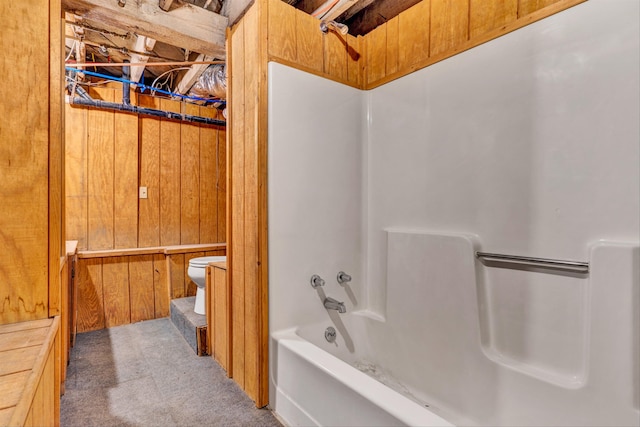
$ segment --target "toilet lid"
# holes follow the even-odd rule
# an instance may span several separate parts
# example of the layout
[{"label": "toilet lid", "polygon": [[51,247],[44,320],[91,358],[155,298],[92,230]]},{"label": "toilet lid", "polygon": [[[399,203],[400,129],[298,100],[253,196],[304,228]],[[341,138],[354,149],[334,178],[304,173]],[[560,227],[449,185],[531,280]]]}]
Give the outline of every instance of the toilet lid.
[{"label": "toilet lid", "polygon": [[194,258],[189,261],[189,265],[195,267],[206,267],[209,263],[214,262],[222,262],[226,261],[226,256],[205,256],[207,257],[202,257]]}]

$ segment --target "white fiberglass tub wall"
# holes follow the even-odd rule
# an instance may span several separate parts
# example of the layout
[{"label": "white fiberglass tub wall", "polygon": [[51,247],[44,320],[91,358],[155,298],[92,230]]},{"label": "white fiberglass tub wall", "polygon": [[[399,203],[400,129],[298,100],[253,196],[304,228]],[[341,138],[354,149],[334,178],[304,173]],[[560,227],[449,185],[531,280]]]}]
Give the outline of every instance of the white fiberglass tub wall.
[{"label": "white fiberglass tub wall", "polygon": [[[333,414],[331,420],[350,419],[346,415],[363,397],[346,398],[341,390],[342,409],[318,392],[335,383],[358,382],[357,375],[342,375],[344,367],[327,368],[330,358],[319,349],[333,350],[320,336],[327,325],[338,327],[338,345],[352,361],[366,360],[393,376],[417,399],[436,407],[448,421],[492,425],[638,425],[640,392],[639,302],[640,252],[638,245],[640,206],[639,55],[638,2],[634,0],[592,0],[365,94],[282,66],[270,66],[269,157],[270,306],[272,398],[282,396],[309,420],[318,422],[317,406]],[[591,272],[587,276],[490,267],[474,260],[474,250],[591,262]],[[327,279],[326,294],[347,302],[348,315],[325,311],[307,280],[315,272]],[[340,268],[353,274],[354,280],[349,289],[339,287],[333,277]],[[270,402],[279,413],[279,401]]]}]

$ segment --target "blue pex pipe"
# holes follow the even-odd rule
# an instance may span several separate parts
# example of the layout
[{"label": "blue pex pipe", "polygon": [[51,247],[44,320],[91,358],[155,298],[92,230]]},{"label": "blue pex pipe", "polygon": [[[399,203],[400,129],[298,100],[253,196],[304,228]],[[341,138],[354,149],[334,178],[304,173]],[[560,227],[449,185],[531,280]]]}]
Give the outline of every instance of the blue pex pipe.
[{"label": "blue pex pipe", "polygon": [[153,88],[147,85],[129,80],[86,70],[80,70],[76,68],[72,67],[65,67],[66,70],[69,71],[86,74],[92,76],[104,78],[109,80],[137,85],[143,89],[143,91],[147,89],[151,91],[156,92],[175,97],[178,97],[182,99],[186,99],[198,101],[211,102],[218,102],[222,104],[226,104],[226,100],[218,99],[213,99],[194,97],[189,96],[175,93],[167,91],[161,89]]}]

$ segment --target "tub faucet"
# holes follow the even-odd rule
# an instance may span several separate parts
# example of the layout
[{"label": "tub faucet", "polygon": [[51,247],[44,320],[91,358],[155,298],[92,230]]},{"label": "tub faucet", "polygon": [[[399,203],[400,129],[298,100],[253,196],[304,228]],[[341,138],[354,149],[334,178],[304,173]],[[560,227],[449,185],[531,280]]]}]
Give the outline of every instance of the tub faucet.
[{"label": "tub faucet", "polygon": [[315,274],[311,277],[310,281],[311,285],[314,289],[324,286],[325,282],[321,277]]},{"label": "tub faucet", "polygon": [[352,280],[351,276],[346,273],[342,271],[340,271],[337,276],[337,280],[339,284],[341,284],[349,282]]},{"label": "tub faucet", "polygon": [[336,310],[340,313],[346,313],[346,309],[344,303],[336,300],[330,297],[326,297],[324,301],[324,307],[327,309]]}]

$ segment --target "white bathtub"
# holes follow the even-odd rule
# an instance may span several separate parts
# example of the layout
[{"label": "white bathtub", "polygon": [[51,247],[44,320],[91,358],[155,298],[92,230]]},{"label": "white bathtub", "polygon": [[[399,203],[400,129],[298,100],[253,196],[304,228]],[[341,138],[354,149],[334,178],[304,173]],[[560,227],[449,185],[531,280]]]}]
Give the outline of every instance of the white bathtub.
[{"label": "white bathtub", "polygon": [[[544,292],[538,307],[533,299],[527,302],[531,321],[541,322],[553,317],[555,327],[547,327],[547,337],[539,338],[531,329],[523,330],[522,341],[529,346],[523,357],[498,340],[506,323],[492,312],[499,313],[499,307],[485,288],[495,291],[487,281],[491,276],[474,283],[475,270],[494,272],[472,262],[472,240],[461,237],[389,233],[390,253],[404,253],[398,245],[404,242],[417,242],[425,247],[407,246],[412,252],[429,254],[436,249],[455,261],[458,250],[470,252],[455,270],[444,265],[448,272],[438,284],[409,277],[391,283],[396,292],[388,294],[386,318],[376,318],[347,304],[347,314],[324,309],[324,319],[274,331],[271,335],[271,406],[287,425],[352,426],[379,426],[400,425],[423,426],[456,425],[511,426],[637,426],[640,390],[640,377],[638,373],[637,304],[640,250],[637,245],[602,242],[592,246],[589,259],[591,270],[588,277],[557,277],[552,296]],[[446,263],[424,263],[424,268],[416,261],[409,270],[418,279]],[[328,343],[323,333],[328,326],[337,330],[337,342]],[[392,387],[388,387],[354,367],[362,365]],[[391,255],[390,272],[397,276],[394,265],[402,266],[396,255]],[[541,320],[531,317],[534,308],[544,309],[546,317]],[[534,273],[514,270],[509,273],[529,278]],[[535,282],[535,290],[546,291],[544,282]],[[316,304],[322,304],[321,295],[316,295]],[[547,276],[540,275],[539,280],[550,281]],[[289,298],[282,301],[300,302]]]},{"label": "white bathtub", "polygon": [[427,426],[453,426],[449,422],[417,403],[404,396],[301,337],[305,330],[296,328],[282,331],[272,334],[272,354],[275,363],[271,364],[271,385],[272,405],[277,407],[277,414],[287,425],[349,426],[389,426],[404,425]]}]

